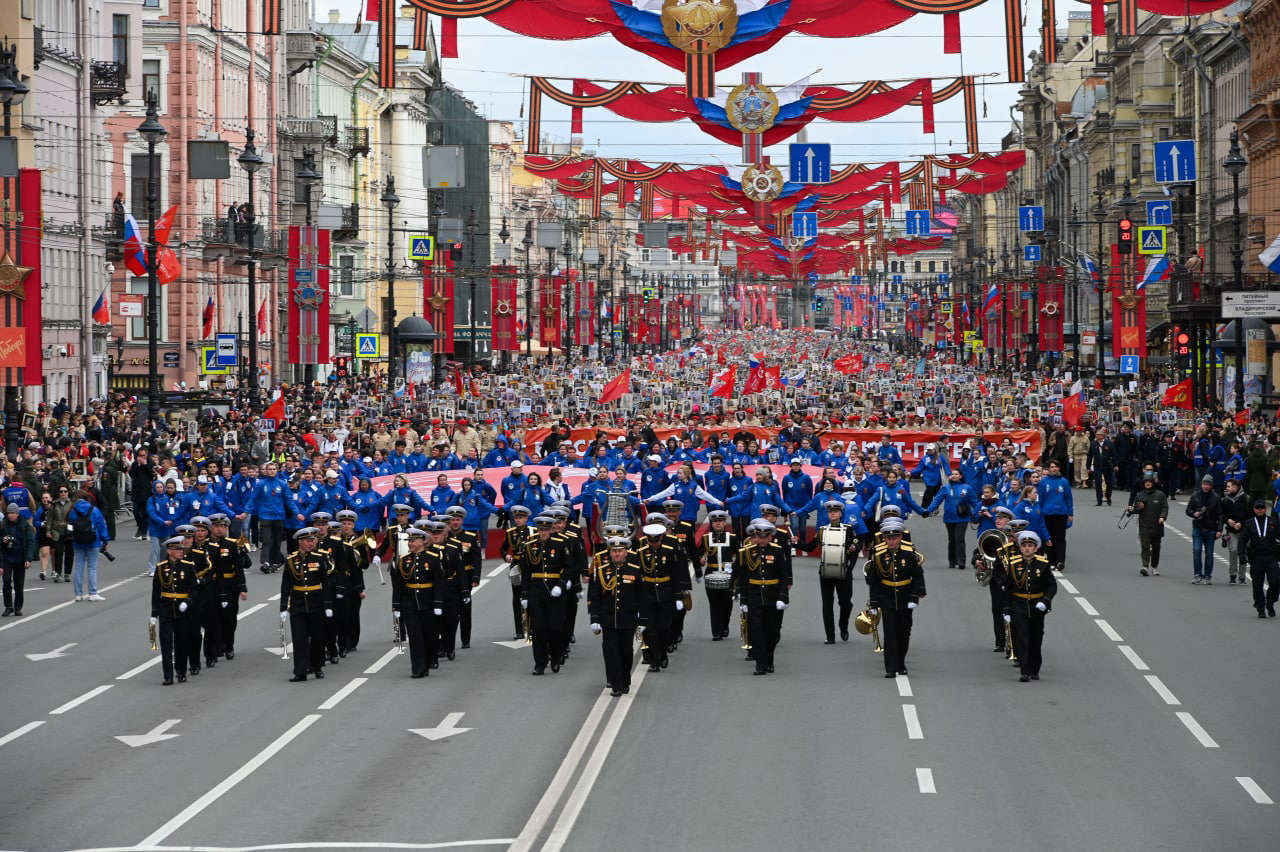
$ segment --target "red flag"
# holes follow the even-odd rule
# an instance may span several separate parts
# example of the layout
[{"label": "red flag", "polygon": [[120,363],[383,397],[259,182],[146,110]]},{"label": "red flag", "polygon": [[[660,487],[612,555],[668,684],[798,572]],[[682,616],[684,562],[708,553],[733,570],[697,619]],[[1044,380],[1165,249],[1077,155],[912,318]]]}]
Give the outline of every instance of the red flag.
[{"label": "red flag", "polygon": [[182,266],[173,249],[161,246],[156,254],[158,259],[156,273],[159,284],[166,285],[178,278],[182,272]]},{"label": "red flag", "polygon": [[260,336],[265,336],[265,329],[267,321],[267,300],[264,298],[257,313],[257,329]]},{"label": "red flag", "polygon": [[751,369],[744,385],[742,393],[746,395],[763,392],[766,386],[766,379],[762,368],[759,367]]},{"label": "red flag", "polygon": [[709,386],[709,397],[732,398],[736,382],[736,365],[730,365],[728,369],[712,377]]},{"label": "red flag", "polygon": [[1251,415],[1250,409],[1243,409],[1236,413],[1234,418],[1235,422],[1238,426],[1245,426],[1249,422]]},{"label": "red flag", "polygon": [[1063,421],[1067,426],[1074,427],[1078,425],[1085,411],[1086,406],[1080,393],[1075,394],[1067,397],[1063,400]]},{"label": "red flag", "polygon": [[627,368],[624,372],[604,386],[599,402],[602,405],[618,399],[625,393],[629,392],[631,379],[630,368]]},{"label": "red flag", "polygon": [[178,205],[174,205],[164,212],[161,217],[157,220],[156,227],[156,241],[158,245],[162,246],[166,245],[170,236],[176,215]]},{"label": "red flag", "polygon": [[271,403],[263,413],[263,417],[269,419],[273,419],[277,426],[281,425],[287,418],[284,397],[282,393],[273,403]]},{"label": "red flag", "polygon": [[109,285],[100,295],[94,305],[91,313],[92,319],[96,324],[110,325],[110,302],[109,302],[110,290]]},{"label": "red flag", "polygon": [[215,304],[213,298],[210,297],[202,313],[203,328],[202,329],[202,337],[209,340],[213,335],[213,328],[215,316]]},{"label": "red flag", "polygon": [[833,368],[838,372],[850,374],[862,371],[862,355],[858,353],[856,354],[847,354],[837,359],[833,364]]},{"label": "red flag", "polygon": [[727,361],[723,347],[720,347],[717,351],[717,365],[724,366],[727,362]]},{"label": "red flag", "polygon": [[765,387],[769,390],[778,390],[781,386],[781,366],[773,366],[771,367],[765,367],[763,371],[765,379]]},{"label": "red flag", "polygon": [[1187,379],[1170,387],[1165,393],[1162,399],[1162,404],[1167,407],[1180,408],[1188,410],[1193,409],[1192,398],[1192,379]]},{"label": "red flag", "polygon": [[460,367],[455,365],[453,372],[453,381],[456,392],[461,399],[465,394],[465,388]]}]

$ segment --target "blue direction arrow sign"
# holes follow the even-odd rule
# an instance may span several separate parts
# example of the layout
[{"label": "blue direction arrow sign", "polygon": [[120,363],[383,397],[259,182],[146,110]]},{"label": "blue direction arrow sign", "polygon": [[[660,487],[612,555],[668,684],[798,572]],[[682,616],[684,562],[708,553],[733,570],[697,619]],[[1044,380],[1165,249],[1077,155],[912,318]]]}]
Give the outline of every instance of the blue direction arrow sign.
[{"label": "blue direction arrow sign", "polygon": [[1037,263],[1041,261],[1042,253],[1042,246],[1034,244],[1029,244],[1024,246],[1024,261]]},{"label": "blue direction arrow sign", "polygon": [[792,235],[797,238],[807,240],[818,236],[818,220],[816,211],[810,212],[797,212],[793,214],[792,225]]},{"label": "blue direction arrow sign", "polygon": [[1173,226],[1172,200],[1146,201],[1146,224],[1153,226]]},{"label": "blue direction arrow sign", "polygon": [[906,235],[915,235],[926,236],[930,234],[930,218],[928,210],[906,210]]},{"label": "blue direction arrow sign", "polygon": [[831,161],[831,145],[825,143],[813,144],[789,144],[790,181],[801,183],[825,183],[830,181]]},{"label": "blue direction arrow sign", "polygon": [[1121,355],[1119,359],[1120,365],[1120,374],[1137,375],[1140,371],[1140,357],[1136,355]]},{"label": "blue direction arrow sign", "polygon": [[1019,225],[1020,231],[1027,232],[1036,232],[1043,231],[1044,227],[1044,210],[1043,206],[1037,206],[1028,205],[1019,207]]},{"label": "blue direction arrow sign", "polygon": [[1195,141],[1190,139],[1160,141],[1154,142],[1155,176],[1156,181],[1165,183],[1193,181],[1197,180]]}]

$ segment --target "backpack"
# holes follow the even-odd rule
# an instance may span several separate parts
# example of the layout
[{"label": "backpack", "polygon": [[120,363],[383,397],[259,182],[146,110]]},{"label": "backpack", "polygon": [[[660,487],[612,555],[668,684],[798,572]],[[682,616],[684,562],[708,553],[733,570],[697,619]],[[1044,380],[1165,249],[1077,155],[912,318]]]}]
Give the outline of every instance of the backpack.
[{"label": "backpack", "polygon": [[72,518],[72,539],[75,544],[82,545],[93,545],[98,538],[92,522],[91,511],[83,514],[75,514]]}]

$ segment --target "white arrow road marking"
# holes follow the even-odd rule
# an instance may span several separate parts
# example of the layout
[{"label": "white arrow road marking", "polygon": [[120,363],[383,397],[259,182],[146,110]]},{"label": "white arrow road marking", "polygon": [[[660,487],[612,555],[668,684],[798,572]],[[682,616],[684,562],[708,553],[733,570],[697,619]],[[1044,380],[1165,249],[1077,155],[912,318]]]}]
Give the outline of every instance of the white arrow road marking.
[{"label": "white arrow road marking", "polygon": [[518,649],[527,647],[528,645],[526,639],[522,639],[518,640],[495,641],[494,644],[513,649]]},{"label": "white arrow road marking", "polygon": [[26,658],[32,661],[43,661],[53,659],[57,659],[65,656],[65,652],[78,644],[73,642],[63,645],[48,652],[31,654],[25,654]]},{"label": "white arrow road marking", "polygon": [[433,728],[408,729],[408,731],[433,741],[439,741],[454,735],[470,731],[472,728],[460,728],[455,726],[463,716],[462,712],[447,714],[442,722],[437,726]]},{"label": "white arrow road marking", "polygon": [[119,735],[114,738],[133,748],[156,743],[176,738],[181,734],[170,734],[165,732],[180,723],[181,719],[167,719],[145,734],[133,735]]},{"label": "white arrow road marking", "polygon": [[[278,646],[273,647],[266,647],[264,650],[278,657],[282,655],[282,649]],[[292,643],[287,643],[288,652],[293,653],[294,647]]]}]

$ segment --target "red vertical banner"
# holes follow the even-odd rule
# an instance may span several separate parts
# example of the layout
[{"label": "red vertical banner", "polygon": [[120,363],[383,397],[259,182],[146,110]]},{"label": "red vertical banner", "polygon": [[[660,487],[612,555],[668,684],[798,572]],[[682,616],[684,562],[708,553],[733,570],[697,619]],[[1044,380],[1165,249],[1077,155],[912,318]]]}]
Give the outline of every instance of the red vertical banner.
[{"label": "red vertical banner", "polygon": [[519,351],[520,343],[517,328],[517,294],[516,269],[510,266],[496,266],[491,281],[491,348],[495,351]]},{"label": "red vertical banner", "polygon": [[645,303],[645,322],[647,333],[647,338],[644,342],[653,345],[659,345],[661,341],[661,325],[662,321],[661,304],[657,299],[651,299]]},{"label": "red vertical banner", "polygon": [[595,282],[586,280],[580,277],[575,282],[575,304],[576,308],[574,341],[577,345],[588,346],[594,343],[595,293]]},{"label": "red vertical banner", "polygon": [[290,364],[319,364],[329,361],[329,274],[330,235],[329,230],[303,226],[290,226],[288,239],[289,263],[289,288],[288,307],[289,335],[287,356]]},{"label": "red vertical banner", "polygon": [[2,179],[12,206],[0,212],[10,217],[10,226],[5,229],[4,245],[0,248],[3,276],[0,280],[0,378],[6,386],[41,386],[43,378],[42,348],[41,173],[36,169],[20,169],[17,179]]},{"label": "red vertical banner", "polygon": [[632,344],[643,343],[647,336],[643,328],[642,307],[642,300],[640,294],[630,292],[626,297],[626,319],[627,333]]},{"label": "red vertical banner", "polygon": [[539,283],[538,317],[539,323],[539,343],[549,348],[560,345],[560,321],[561,301],[560,292],[561,276],[540,276]]},{"label": "red vertical banner", "polygon": [[435,259],[425,270],[423,300],[428,319],[439,336],[433,345],[433,353],[438,354],[452,354],[454,350],[454,280],[452,275],[453,261],[448,250],[436,250]]},{"label": "red vertical banner", "polygon": [[667,302],[668,339],[674,344],[681,339],[681,322],[680,318],[681,304],[681,298]]},{"label": "red vertical banner", "polygon": [[1117,246],[1113,245],[1109,278],[1109,286],[1112,294],[1113,354],[1117,357],[1125,355],[1147,356],[1145,291],[1137,292],[1135,276],[1125,274],[1125,257],[1119,254]]},{"label": "red vertical banner", "polygon": [[1063,352],[1063,344],[1065,292],[1064,271],[1063,267],[1042,267],[1039,270],[1041,281],[1039,300],[1039,349],[1044,352]]}]

